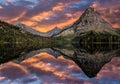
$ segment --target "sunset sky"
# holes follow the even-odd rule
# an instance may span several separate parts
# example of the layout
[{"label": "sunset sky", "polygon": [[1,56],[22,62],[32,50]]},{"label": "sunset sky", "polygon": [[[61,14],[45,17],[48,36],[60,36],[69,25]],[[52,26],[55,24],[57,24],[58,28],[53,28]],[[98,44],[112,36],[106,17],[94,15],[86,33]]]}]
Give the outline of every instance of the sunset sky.
[{"label": "sunset sky", "polygon": [[115,28],[120,28],[120,0],[0,0],[0,20],[3,20],[9,22],[9,23],[20,22],[29,26],[35,29],[40,31],[45,32],[52,29],[57,26],[61,28],[65,26],[69,25],[76,21],[87,7],[91,6],[95,8],[96,8],[96,10],[100,12],[102,17],[108,22]]}]

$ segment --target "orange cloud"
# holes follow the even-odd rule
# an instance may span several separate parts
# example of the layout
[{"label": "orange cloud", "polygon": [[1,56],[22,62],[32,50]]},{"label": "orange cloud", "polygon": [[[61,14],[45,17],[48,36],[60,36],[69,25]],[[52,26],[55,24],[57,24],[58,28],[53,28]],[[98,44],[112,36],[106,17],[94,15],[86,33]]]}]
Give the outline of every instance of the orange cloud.
[{"label": "orange cloud", "polygon": [[[35,28],[32,26],[36,25],[37,22],[40,22],[45,19],[51,17],[49,16],[53,15],[53,12],[51,11],[46,11],[48,12],[43,12],[36,15],[24,21],[22,21],[23,24],[27,24],[25,25]],[[39,25],[38,27],[40,28]]]},{"label": "orange cloud", "polygon": [[[34,28],[39,31],[46,32],[52,29],[57,26],[57,27],[62,28],[71,24],[77,20],[79,18],[73,18],[71,19],[70,19],[66,21],[64,21],[60,23],[49,25],[45,24],[47,25],[43,25],[36,27]],[[42,28],[41,29],[41,27],[42,27]]]},{"label": "orange cloud", "polygon": [[55,21],[58,23],[52,23],[54,24],[47,25],[47,22],[45,26],[45,24],[42,25],[42,24],[35,27],[36,30],[39,31],[46,32],[52,29],[57,26],[58,27],[62,29],[63,28],[66,26],[67,26],[74,23],[79,17],[82,13],[80,12],[76,12],[78,13],[72,14],[67,13],[66,17],[68,17],[67,21],[66,19],[65,21],[64,19],[60,22]]},{"label": "orange cloud", "polygon": [[54,11],[62,11],[63,10],[65,5],[63,3],[59,3],[54,7],[51,9]]},{"label": "orange cloud", "polygon": [[13,22],[16,22],[17,21],[21,18],[26,14],[26,11],[22,12],[18,17],[13,18],[9,20],[7,21],[11,23]]},{"label": "orange cloud", "polygon": [[41,62],[38,64],[31,65],[36,68],[37,68],[46,72],[50,72],[54,74],[56,76],[61,78],[62,79],[66,78],[67,76],[66,72],[62,71],[56,71],[56,69],[52,66],[47,65],[43,62]]},{"label": "orange cloud", "polygon": [[72,14],[68,13],[65,15],[68,17],[72,17]]},{"label": "orange cloud", "polygon": [[8,62],[5,67],[4,65],[2,68],[3,70],[7,68],[16,67],[17,68],[26,74],[30,73],[25,69],[26,68],[18,64],[12,62]]},{"label": "orange cloud", "polygon": [[27,24],[26,25],[31,27],[35,24],[37,23],[31,21],[25,20],[27,21],[22,21],[23,24]]},{"label": "orange cloud", "polygon": [[48,57],[48,59],[54,59],[54,57],[44,52],[43,52],[39,54],[38,54],[31,58],[27,58],[29,59],[23,61],[24,64],[24,62],[27,63],[32,63],[36,61],[41,60],[36,58]]},{"label": "orange cloud", "polygon": [[53,12],[51,11],[46,11],[48,12],[44,12],[37,15],[31,18],[32,20],[39,21],[39,22],[46,18],[51,17],[49,16],[53,15]]}]

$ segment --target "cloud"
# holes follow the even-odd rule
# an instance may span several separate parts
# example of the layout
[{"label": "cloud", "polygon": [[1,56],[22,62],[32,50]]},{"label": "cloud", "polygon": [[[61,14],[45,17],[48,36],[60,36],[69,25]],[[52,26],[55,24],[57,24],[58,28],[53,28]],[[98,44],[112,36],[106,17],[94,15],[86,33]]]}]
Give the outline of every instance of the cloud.
[{"label": "cloud", "polygon": [[120,3],[120,1],[115,0],[111,0],[108,4],[107,2],[103,4],[99,2],[93,2],[91,6],[95,8],[100,12],[102,17],[115,28],[119,28],[120,26],[120,21],[119,17],[120,13],[120,5],[116,3]]},{"label": "cloud", "polygon": [[[20,8],[16,6],[10,5],[8,6],[3,6],[2,10],[1,8],[0,11],[0,18],[9,22],[13,22],[10,20],[17,18],[16,21],[20,19],[26,12],[26,9]],[[19,10],[19,11],[18,12],[18,10]]]},{"label": "cloud", "polygon": [[20,64],[14,64],[16,63],[8,62],[10,63],[6,64],[7,65],[1,68],[3,69],[0,69],[0,73],[1,71],[0,75],[9,79],[13,79],[11,80],[15,79],[20,78],[28,74],[29,73],[25,68],[25,67],[18,65]]},{"label": "cloud", "polygon": [[2,9],[3,8],[0,4],[0,9]]},{"label": "cloud", "polygon": [[6,0],[6,2],[12,2],[14,0]]}]

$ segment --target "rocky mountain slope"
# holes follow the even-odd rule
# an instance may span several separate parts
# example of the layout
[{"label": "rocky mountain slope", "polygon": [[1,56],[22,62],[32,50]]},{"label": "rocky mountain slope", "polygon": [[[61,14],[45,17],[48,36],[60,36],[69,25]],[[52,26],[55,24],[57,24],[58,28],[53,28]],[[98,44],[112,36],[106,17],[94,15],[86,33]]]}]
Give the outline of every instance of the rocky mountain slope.
[{"label": "rocky mountain slope", "polygon": [[35,30],[28,26],[26,26],[26,25],[19,22],[15,22],[14,25],[15,25],[30,33],[36,35],[40,35],[40,32]]},{"label": "rocky mountain slope", "polygon": [[89,8],[85,10],[85,11],[77,21],[72,25],[68,28],[63,30],[58,34],[53,37],[63,36],[67,36],[71,35],[74,36],[78,36],[84,34],[85,34],[90,31],[92,31],[98,33],[107,33],[111,34],[116,35],[118,34],[116,29],[112,28],[112,26],[103,19],[101,17],[99,13],[93,8],[89,7]]},{"label": "rocky mountain slope", "polygon": [[46,36],[49,36],[50,37],[54,35],[59,33],[61,30],[60,28],[56,27],[51,30],[43,34]]}]

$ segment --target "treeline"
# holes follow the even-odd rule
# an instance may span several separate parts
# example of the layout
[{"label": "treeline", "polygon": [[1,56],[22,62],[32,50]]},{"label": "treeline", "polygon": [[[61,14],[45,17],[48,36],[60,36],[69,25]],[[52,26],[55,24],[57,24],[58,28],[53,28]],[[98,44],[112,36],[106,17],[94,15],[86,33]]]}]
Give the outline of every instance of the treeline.
[{"label": "treeline", "polygon": [[0,21],[0,43],[21,43],[28,44],[37,45],[35,44],[40,45],[46,44],[47,45],[56,44],[57,40],[56,40],[52,38],[43,37],[36,35],[30,34],[30,33],[23,30],[23,29],[8,23],[4,22],[5,21]]},{"label": "treeline", "polygon": [[92,31],[88,32],[85,34],[79,36],[73,39],[74,41],[78,41],[79,39],[79,43],[85,43],[83,44],[94,43],[111,43],[109,44],[114,43],[120,43],[120,36],[118,35],[113,35],[109,33],[105,32],[106,33],[96,33]]}]

